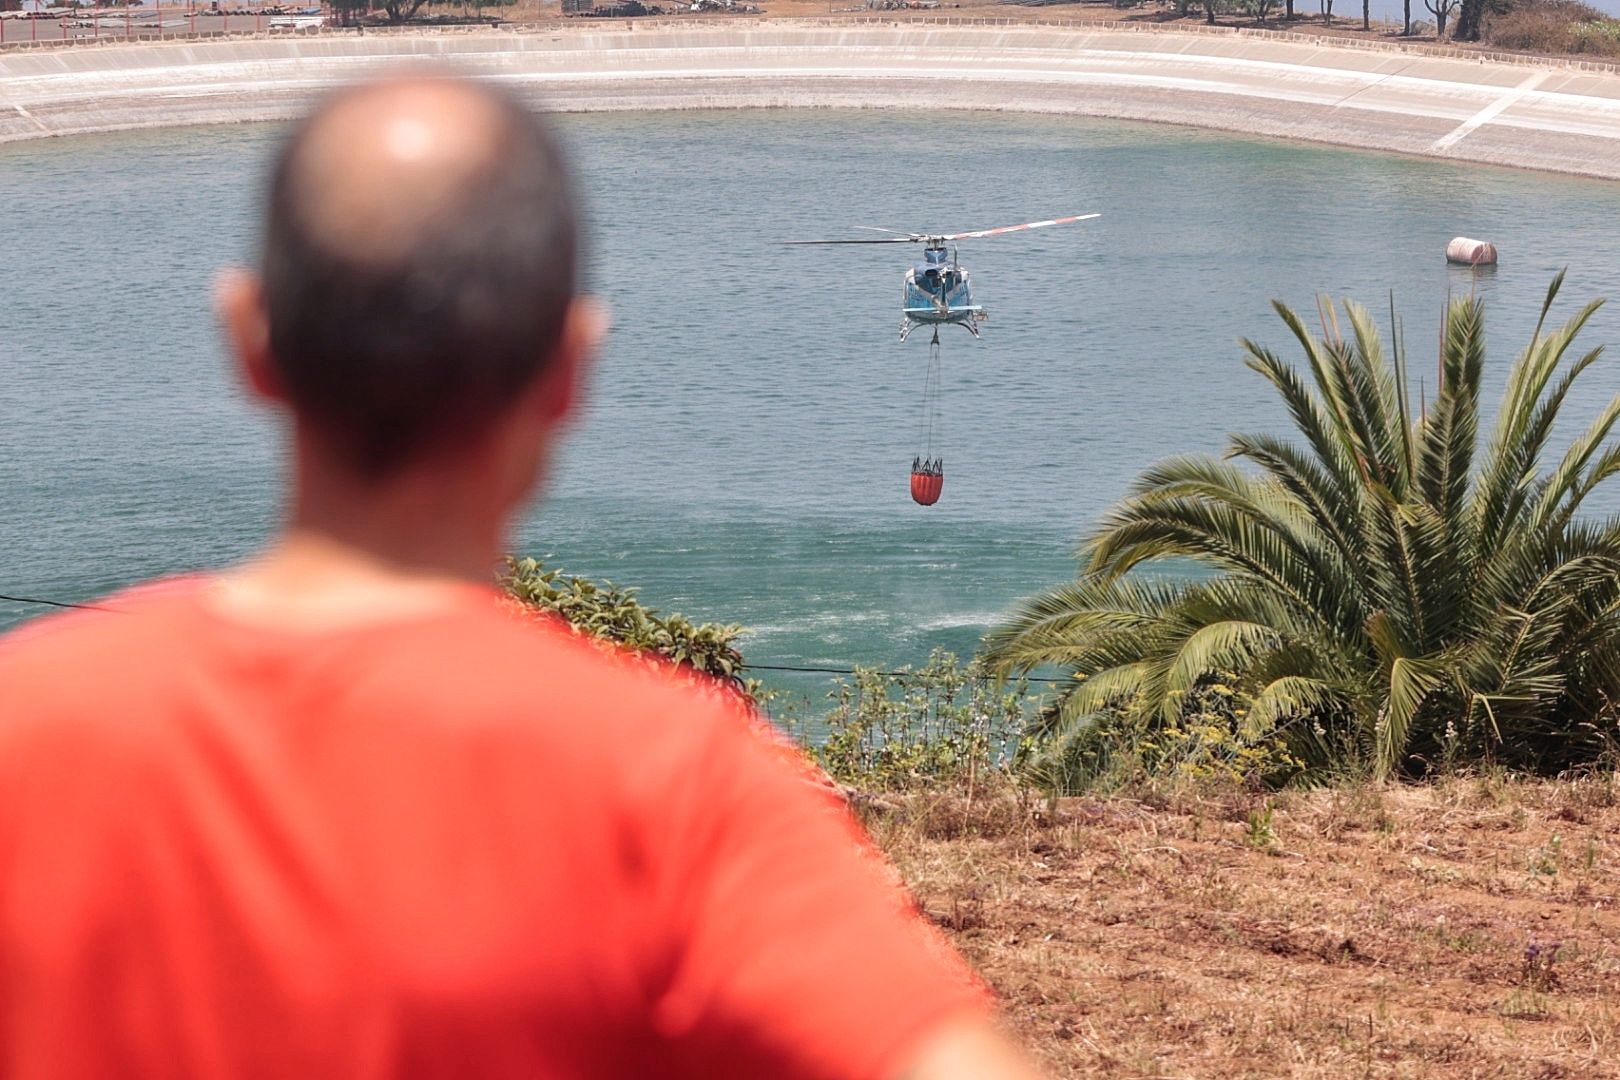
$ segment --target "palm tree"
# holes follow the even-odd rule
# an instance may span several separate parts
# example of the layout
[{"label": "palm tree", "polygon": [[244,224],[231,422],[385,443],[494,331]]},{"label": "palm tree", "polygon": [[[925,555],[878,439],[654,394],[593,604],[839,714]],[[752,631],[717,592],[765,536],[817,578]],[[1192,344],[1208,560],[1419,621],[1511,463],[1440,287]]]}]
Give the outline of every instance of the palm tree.
[{"label": "palm tree", "polygon": [[[1620,469],[1620,447],[1606,444],[1620,413],[1618,397],[1554,461],[1545,457],[1555,421],[1576,380],[1599,358],[1601,348],[1564,363],[1578,332],[1599,305],[1590,303],[1559,331],[1544,332],[1563,274],[1551,284],[1531,343],[1514,363],[1489,441],[1480,457],[1480,388],[1485,356],[1483,306],[1477,299],[1454,300],[1445,314],[1436,397],[1415,416],[1399,338],[1387,355],[1367,309],[1345,302],[1346,337],[1330,307],[1317,338],[1288,306],[1273,304],[1304,351],[1305,375],[1260,344],[1244,340],[1245,361],[1280,393],[1302,442],[1261,435],[1231,435],[1226,458],[1178,457],[1151,467],[1082,544],[1080,580],[1030,600],[986,638],[986,659],[1002,675],[1058,664],[1077,677],[1046,717],[1050,735],[1123,722],[1143,731],[1172,723],[1214,678],[1235,685],[1247,702],[1240,738],[1277,741],[1312,769],[1356,768],[1378,776],[1421,773],[1435,760],[1495,760],[1516,767],[1556,771],[1595,757],[1611,744],[1620,696],[1620,520],[1580,514],[1585,497]],[[1170,559],[1199,572],[1150,575]]]}]

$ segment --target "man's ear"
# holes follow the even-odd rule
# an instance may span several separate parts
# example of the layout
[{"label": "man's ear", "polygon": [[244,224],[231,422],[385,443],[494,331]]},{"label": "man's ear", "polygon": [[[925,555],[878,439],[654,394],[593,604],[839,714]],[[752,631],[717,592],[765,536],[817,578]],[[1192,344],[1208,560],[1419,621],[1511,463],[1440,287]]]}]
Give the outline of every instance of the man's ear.
[{"label": "man's ear", "polygon": [[531,404],[548,427],[560,424],[572,416],[583,393],[590,365],[609,327],[609,315],[605,304],[595,297],[581,296],[571,302],[553,354],[532,390]]},{"label": "man's ear", "polygon": [[265,310],[262,284],[256,274],[244,268],[231,268],[219,272],[215,287],[215,305],[239,374],[255,397],[276,402],[285,402],[285,394],[271,358],[269,346],[268,316]]}]

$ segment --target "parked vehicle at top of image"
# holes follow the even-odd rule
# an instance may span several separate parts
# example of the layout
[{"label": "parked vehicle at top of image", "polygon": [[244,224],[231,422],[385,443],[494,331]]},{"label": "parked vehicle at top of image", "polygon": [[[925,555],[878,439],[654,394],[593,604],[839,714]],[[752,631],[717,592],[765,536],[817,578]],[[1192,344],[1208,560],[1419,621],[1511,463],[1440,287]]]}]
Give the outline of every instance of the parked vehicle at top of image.
[{"label": "parked vehicle at top of image", "polygon": [[321,14],[297,14],[295,15],[285,15],[272,17],[269,23],[269,28],[273,30],[280,29],[310,29],[322,27],[327,24],[327,19]]}]

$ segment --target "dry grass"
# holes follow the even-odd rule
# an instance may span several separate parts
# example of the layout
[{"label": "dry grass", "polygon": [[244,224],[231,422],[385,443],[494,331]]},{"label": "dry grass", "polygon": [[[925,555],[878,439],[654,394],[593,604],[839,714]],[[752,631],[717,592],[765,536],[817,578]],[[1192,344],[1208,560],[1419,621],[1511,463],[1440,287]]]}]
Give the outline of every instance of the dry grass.
[{"label": "dry grass", "polygon": [[969,807],[945,798],[884,805],[867,813],[874,834],[896,860],[925,911],[948,931],[1002,997],[1008,1021],[1056,1075],[1142,1077],[1587,1077],[1620,1076],[1620,1000],[1612,993],[1620,965],[1620,790],[1611,779],[1530,783],[1486,777],[1419,787],[1370,787],[1277,796],[1195,794],[1155,801],[1067,799],[1052,807],[1003,801]]},{"label": "dry grass", "polygon": [[1620,23],[1588,5],[1570,0],[1520,0],[1507,12],[1487,14],[1483,28],[1485,43],[1495,48],[1549,55],[1620,57]]}]

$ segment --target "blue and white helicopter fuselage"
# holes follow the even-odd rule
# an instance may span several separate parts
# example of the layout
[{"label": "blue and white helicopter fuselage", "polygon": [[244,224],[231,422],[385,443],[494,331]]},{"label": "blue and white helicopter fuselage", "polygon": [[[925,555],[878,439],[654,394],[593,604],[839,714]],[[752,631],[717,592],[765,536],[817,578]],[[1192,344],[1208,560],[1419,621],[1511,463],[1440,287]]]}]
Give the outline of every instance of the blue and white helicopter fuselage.
[{"label": "blue and white helicopter fuselage", "polygon": [[903,279],[901,341],[905,341],[918,325],[960,324],[975,337],[979,336],[978,324],[988,317],[983,307],[972,302],[971,276],[943,246],[930,246],[924,250],[924,260],[906,271]]}]

